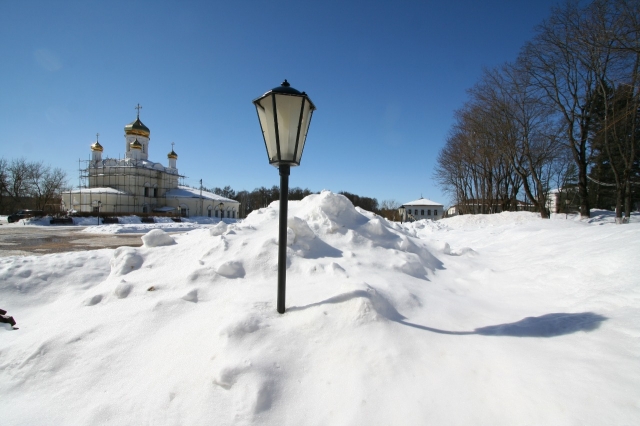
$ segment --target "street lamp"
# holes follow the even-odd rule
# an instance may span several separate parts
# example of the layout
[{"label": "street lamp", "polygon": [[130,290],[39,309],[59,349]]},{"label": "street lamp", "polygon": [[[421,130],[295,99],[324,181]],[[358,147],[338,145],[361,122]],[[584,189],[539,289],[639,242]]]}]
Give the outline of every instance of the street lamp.
[{"label": "street lamp", "polygon": [[280,182],[279,244],[278,261],[278,284],[277,311],[282,315],[285,311],[286,271],[287,209],[288,205],[288,183],[291,166],[299,166],[301,159],[312,114],[316,108],[305,92],[301,92],[291,87],[285,79],[281,86],[274,88],[253,101],[257,112],[270,165],[279,168]]},{"label": "street lamp", "polygon": [[222,202],[217,205],[217,206],[220,211],[220,217],[221,219],[225,216],[224,215],[223,211],[224,205]]},{"label": "street lamp", "polygon": [[100,212],[101,204],[102,204],[100,200],[97,202],[98,214],[98,225],[100,225]]},{"label": "street lamp", "polygon": [[401,223],[402,225],[404,218],[405,214],[405,210],[406,211],[404,206],[402,206],[398,209],[400,215]]}]

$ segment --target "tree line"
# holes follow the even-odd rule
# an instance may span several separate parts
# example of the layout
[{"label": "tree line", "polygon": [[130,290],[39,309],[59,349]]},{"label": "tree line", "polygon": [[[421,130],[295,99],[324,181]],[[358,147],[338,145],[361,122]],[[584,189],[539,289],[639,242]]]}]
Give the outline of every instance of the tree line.
[{"label": "tree line", "polygon": [[[229,185],[222,188],[218,187],[210,188],[203,187],[203,189],[221,196],[240,202],[240,217],[245,217],[250,213],[255,210],[266,207],[272,202],[280,200],[280,189],[277,185],[269,188],[263,186],[250,191],[243,190],[235,192]],[[346,191],[342,191],[338,193],[343,195],[349,199],[353,205],[380,215],[390,220],[399,220],[398,209],[401,205],[393,200],[386,200],[381,203],[375,198],[360,196]],[[288,200],[300,200],[309,195],[318,193],[305,188],[294,187],[289,189]]]},{"label": "tree line", "polygon": [[52,212],[59,211],[61,192],[67,189],[67,175],[61,168],[53,168],[41,162],[30,162],[23,158],[8,160],[0,157],[0,212],[7,214],[13,213],[18,209],[31,209]]},{"label": "tree line", "polygon": [[617,219],[629,218],[634,202],[639,200],[640,180],[639,151],[640,146],[640,3],[636,0],[596,0],[590,3],[571,0],[552,9],[550,17],[537,27],[534,38],[525,44],[515,61],[484,71],[479,80],[468,92],[468,100],[455,114],[455,121],[437,158],[434,178],[459,206],[478,204],[482,213],[518,209],[518,199],[524,198],[546,219],[549,190],[556,188],[575,193],[581,217],[589,217],[591,207],[608,208],[615,206]]}]

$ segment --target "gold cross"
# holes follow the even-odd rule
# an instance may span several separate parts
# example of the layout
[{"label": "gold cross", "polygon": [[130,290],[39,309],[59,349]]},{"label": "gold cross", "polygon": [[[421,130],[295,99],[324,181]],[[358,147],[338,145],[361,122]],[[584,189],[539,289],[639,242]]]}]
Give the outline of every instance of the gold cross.
[{"label": "gold cross", "polygon": [[140,106],[139,102],[135,108],[135,110],[136,108],[138,112],[137,113],[137,118],[139,118],[139,113],[141,108],[142,110],[142,106]]}]

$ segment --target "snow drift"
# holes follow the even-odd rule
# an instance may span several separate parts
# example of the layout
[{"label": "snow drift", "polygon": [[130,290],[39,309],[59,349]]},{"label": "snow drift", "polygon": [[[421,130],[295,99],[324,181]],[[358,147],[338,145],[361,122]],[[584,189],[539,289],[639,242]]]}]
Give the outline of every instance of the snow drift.
[{"label": "snow drift", "polygon": [[276,314],[278,202],[253,213],[244,222],[216,225],[170,236],[162,231],[147,234],[143,247],[0,259],[0,305],[17,319],[20,330],[0,329],[0,412],[6,425],[87,424],[351,425],[356,424],[632,424],[640,415],[640,338],[640,267],[635,260],[640,249],[640,224],[599,226],[579,221],[541,220],[524,213],[397,224],[352,206],[345,197],[327,191],[290,204],[287,240],[287,313]]}]

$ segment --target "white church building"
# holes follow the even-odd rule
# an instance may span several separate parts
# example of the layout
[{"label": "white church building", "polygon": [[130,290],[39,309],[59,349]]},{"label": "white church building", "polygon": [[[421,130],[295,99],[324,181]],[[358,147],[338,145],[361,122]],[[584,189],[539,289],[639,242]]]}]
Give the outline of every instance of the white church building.
[{"label": "white church building", "polygon": [[225,218],[238,218],[240,203],[210,192],[179,185],[179,178],[185,177],[179,174],[177,167],[178,154],[172,149],[167,155],[167,165],[150,161],[149,154],[150,130],[140,120],[139,115],[140,105],[136,120],[124,126],[125,148],[125,158],[103,158],[103,146],[97,141],[90,146],[91,156],[87,167],[80,171],[83,184],[79,188],[62,193],[62,210],[89,212],[120,213],[132,214],[160,212],[165,213],[174,213],[183,217],[202,216]]},{"label": "white church building", "polygon": [[405,203],[400,207],[399,212],[402,218],[402,221],[409,221],[427,219],[437,220],[442,218],[444,213],[444,206],[441,204],[431,200],[423,198],[420,199],[406,203]]}]

